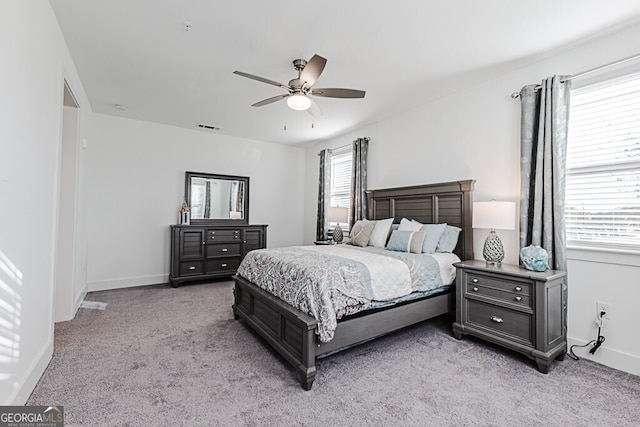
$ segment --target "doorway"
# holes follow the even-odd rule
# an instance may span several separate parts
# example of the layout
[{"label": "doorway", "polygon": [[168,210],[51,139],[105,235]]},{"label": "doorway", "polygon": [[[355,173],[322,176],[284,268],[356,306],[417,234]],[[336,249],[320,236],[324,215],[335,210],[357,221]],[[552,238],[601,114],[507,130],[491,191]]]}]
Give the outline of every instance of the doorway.
[{"label": "doorway", "polygon": [[59,168],[59,180],[58,219],[57,226],[54,297],[54,322],[70,320],[74,317],[80,302],[84,296],[86,287],[77,273],[78,250],[79,198],[79,158],[81,145],[80,138],[80,106],[66,80],[64,84],[61,149]]}]

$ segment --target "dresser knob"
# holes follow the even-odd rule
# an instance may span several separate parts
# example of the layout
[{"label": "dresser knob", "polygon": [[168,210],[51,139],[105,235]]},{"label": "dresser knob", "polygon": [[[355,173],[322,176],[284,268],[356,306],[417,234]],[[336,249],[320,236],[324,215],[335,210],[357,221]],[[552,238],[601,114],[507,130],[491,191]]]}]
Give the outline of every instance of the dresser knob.
[{"label": "dresser knob", "polygon": [[515,288],[516,293],[517,292],[519,292],[523,289],[522,288],[518,286],[518,287]]},{"label": "dresser knob", "polygon": [[205,242],[202,242],[202,245],[205,245]]},{"label": "dresser knob", "polygon": [[478,283],[480,281],[476,278],[475,278],[471,281],[474,283]]},{"label": "dresser knob", "polygon": [[239,237],[240,236],[236,235],[235,234],[234,239],[238,239]]},{"label": "dresser knob", "polygon": [[473,291],[476,292],[478,292],[479,288],[477,287],[473,287]]},{"label": "dresser knob", "polygon": [[522,300],[522,297],[518,296],[517,297],[516,295],[515,300],[519,302],[520,301]]},{"label": "dresser knob", "polygon": [[223,268],[228,266],[226,265],[228,264],[225,263],[221,264],[222,269]]},{"label": "dresser knob", "polygon": [[197,268],[194,266],[189,267],[190,270],[194,270]]},{"label": "dresser knob", "polygon": [[222,247],[221,252],[228,252],[228,249],[227,248],[223,248]]},{"label": "dresser knob", "polygon": [[503,323],[503,319],[499,317],[495,316],[493,316],[489,319],[492,321],[496,323]]}]

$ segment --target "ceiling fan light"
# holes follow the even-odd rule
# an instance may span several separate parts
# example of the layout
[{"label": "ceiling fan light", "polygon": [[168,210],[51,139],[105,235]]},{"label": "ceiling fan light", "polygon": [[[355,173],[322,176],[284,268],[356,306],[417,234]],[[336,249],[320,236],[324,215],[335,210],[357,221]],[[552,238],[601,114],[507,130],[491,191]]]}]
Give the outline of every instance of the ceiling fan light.
[{"label": "ceiling fan light", "polygon": [[287,98],[287,104],[291,109],[300,111],[307,110],[311,105],[311,100],[307,97],[303,95],[299,94],[295,94]]}]

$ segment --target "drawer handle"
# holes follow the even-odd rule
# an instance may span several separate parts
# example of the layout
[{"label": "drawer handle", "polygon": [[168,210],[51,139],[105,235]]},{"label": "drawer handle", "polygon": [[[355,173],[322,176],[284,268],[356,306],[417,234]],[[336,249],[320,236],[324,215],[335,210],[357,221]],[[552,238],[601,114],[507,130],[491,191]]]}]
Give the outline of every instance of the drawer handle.
[{"label": "drawer handle", "polygon": [[210,236],[210,237],[212,240],[215,239],[215,236]]},{"label": "drawer handle", "polygon": [[205,242],[202,242],[202,245],[205,245]]},{"label": "drawer handle", "polygon": [[516,295],[515,300],[519,302],[520,301],[522,300],[522,297],[518,296],[517,297]]},{"label": "drawer handle", "polygon": [[222,266],[220,267],[224,267],[223,268],[228,266],[226,265],[228,264],[224,263],[220,265]]},{"label": "drawer handle", "polygon": [[479,288],[477,287],[473,287],[473,291],[476,292],[478,292]]},{"label": "drawer handle", "polygon": [[235,234],[234,239],[238,239],[239,237],[240,236],[236,235]]},{"label": "drawer handle", "polygon": [[223,248],[222,247],[221,252],[228,252],[228,249],[227,248]]},{"label": "drawer handle", "polygon": [[215,233],[215,231],[210,231],[210,234],[214,235]]},{"label": "drawer handle", "polygon": [[480,281],[476,278],[475,278],[471,281],[474,283],[478,283]]},{"label": "drawer handle", "polygon": [[492,321],[496,323],[503,323],[503,319],[499,317],[495,316],[493,316],[489,319]]},{"label": "drawer handle", "polygon": [[522,291],[522,288],[518,286],[518,287],[515,288],[515,291],[518,292]]},{"label": "drawer handle", "polygon": [[197,268],[194,266],[189,267],[190,270],[194,270]]}]

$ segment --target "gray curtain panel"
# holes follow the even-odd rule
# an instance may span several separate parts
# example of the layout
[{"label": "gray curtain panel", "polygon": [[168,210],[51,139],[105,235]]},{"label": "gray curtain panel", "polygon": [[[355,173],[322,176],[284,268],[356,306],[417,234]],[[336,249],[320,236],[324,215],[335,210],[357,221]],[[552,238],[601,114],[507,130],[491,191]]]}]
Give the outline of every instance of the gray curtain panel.
[{"label": "gray curtain panel", "polygon": [[329,205],[330,189],[330,166],[329,162],[330,150],[324,149],[319,154],[320,159],[319,164],[319,175],[318,198],[318,208],[316,234],[316,240],[326,240],[327,236],[327,232],[326,209]]},{"label": "gray curtain panel", "polygon": [[520,214],[520,246],[524,247],[533,244],[543,247],[549,254],[549,267],[566,271],[566,244],[564,211],[565,205],[565,174],[570,81],[561,84],[562,76],[553,76],[542,81],[540,89],[535,91],[536,84],[523,87],[520,93],[522,114],[521,123],[521,191]]},{"label": "gray curtain panel", "polygon": [[352,174],[351,180],[352,186],[352,190],[350,204],[350,221],[351,227],[358,219],[367,219],[367,202],[365,192],[367,188],[367,158],[369,138],[357,138],[353,143],[353,151]]}]

